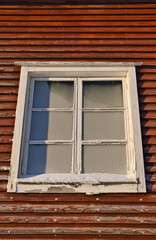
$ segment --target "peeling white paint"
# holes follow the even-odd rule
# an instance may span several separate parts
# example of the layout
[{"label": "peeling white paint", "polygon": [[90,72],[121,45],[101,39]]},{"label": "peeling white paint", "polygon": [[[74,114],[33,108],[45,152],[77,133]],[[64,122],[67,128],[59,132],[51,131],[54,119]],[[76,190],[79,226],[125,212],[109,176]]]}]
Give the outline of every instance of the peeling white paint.
[{"label": "peeling white paint", "polygon": [[10,167],[0,167],[0,171],[9,171],[10,169]]},{"label": "peeling white paint", "polygon": [[124,66],[140,66],[144,63],[140,62],[79,62],[81,61],[75,62],[57,62],[59,61],[53,62],[45,62],[39,61],[41,62],[35,61],[17,61],[16,60],[15,65],[22,66],[40,66],[44,67],[49,66],[54,66],[56,67],[61,65],[63,67],[68,66],[72,67],[71,66],[79,67],[80,65],[81,67],[86,66],[92,66],[90,67],[97,66],[95,67],[99,66],[103,67],[104,66],[115,66],[119,67]]},{"label": "peeling white paint", "polygon": [[137,192],[137,183],[131,184],[127,183],[105,184],[87,184],[83,183],[67,184],[56,184],[58,183],[52,184],[38,184],[22,183],[18,183],[17,186],[17,192],[28,193],[86,193],[87,195],[91,195],[103,193],[103,192],[108,193],[112,192],[115,193],[123,193],[130,192],[132,193]]}]

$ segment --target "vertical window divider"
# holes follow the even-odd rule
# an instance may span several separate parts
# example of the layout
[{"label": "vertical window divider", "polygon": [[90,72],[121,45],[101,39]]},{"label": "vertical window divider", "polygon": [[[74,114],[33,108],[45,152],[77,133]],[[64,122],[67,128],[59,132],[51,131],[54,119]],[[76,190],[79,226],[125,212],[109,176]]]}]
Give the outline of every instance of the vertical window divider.
[{"label": "vertical window divider", "polygon": [[78,170],[78,174],[82,173],[82,79],[78,78],[77,77],[78,89],[78,99],[77,103],[78,101],[77,117],[77,162]]},{"label": "vertical window divider", "polygon": [[77,173],[77,117],[78,101],[78,90],[77,77],[74,81],[74,105],[73,120],[73,133],[74,137],[72,138],[74,138],[73,149],[72,164],[72,168],[71,172],[73,173]]},{"label": "vertical window divider", "polygon": [[125,134],[125,139],[127,143],[126,146],[127,163],[127,174],[129,170],[129,163],[130,165],[129,160],[130,162],[129,150],[128,141],[129,143],[128,138],[129,138],[128,131],[129,133],[128,128],[130,127],[129,124],[128,120],[127,107],[128,109],[127,102],[127,83],[126,79],[127,81],[126,77],[123,79],[122,80],[123,96],[123,100],[124,114]]}]

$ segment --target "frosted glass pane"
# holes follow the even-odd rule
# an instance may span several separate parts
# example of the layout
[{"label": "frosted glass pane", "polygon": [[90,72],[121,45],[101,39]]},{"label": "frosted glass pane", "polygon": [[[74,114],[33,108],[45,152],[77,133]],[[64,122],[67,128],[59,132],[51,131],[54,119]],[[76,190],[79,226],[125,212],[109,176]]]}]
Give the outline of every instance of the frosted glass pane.
[{"label": "frosted glass pane", "polygon": [[27,174],[32,174],[51,173],[69,173],[71,172],[72,158],[72,145],[30,145],[29,148],[28,162],[27,169]]},{"label": "frosted glass pane", "polygon": [[86,108],[97,108],[122,107],[123,105],[123,99],[122,86],[122,82],[120,81],[85,81],[83,84],[83,98],[84,96],[83,103],[83,107]]},{"label": "frosted glass pane", "polygon": [[69,81],[65,81],[63,82],[59,81],[55,82],[49,81],[36,81],[35,84],[34,92],[33,107],[36,108],[71,108],[73,105],[73,98],[74,86],[73,82]]},{"label": "frosted glass pane", "polygon": [[126,145],[111,145],[107,144],[109,145],[83,146],[83,172],[86,173],[111,173],[122,174],[126,174],[127,167],[126,166]]},{"label": "frosted glass pane", "polygon": [[71,140],[72,138],[73,115],[72,113],[73,112],[32,112],[32,121],[31,126],[30,139],[33,140]]},{"label": "frosted glass pane", "polygon": [[125,138],[124,119],[124,113],[122,112],[117,112],[113,111],[115,112],[87,112],[83,113],[83,138],[84,140],[101,139],[123,139]]}]

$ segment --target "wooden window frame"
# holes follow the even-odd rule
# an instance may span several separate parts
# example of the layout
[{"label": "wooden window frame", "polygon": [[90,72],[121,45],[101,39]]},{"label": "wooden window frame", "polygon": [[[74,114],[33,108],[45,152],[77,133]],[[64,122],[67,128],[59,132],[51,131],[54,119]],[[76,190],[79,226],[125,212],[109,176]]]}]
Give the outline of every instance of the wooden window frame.
[{"label": "wooden window frame", "polygon": [[[18,101],[16,113],[15,127],[11,160],[11,167],[8,185],[8,192],[32,192],[77,193],[95,194],[104,193],[129,193],[146,192],[142,144],[138,101],[135,66],[141,66],[141,63],[123,63],[101,62],[16,62],[15,64],[21,66],[20,84],[19,89]],[[80,161],[79,160],[77,174],[44,174],[39,176],[19,178],[19,173],[21,170],[21,158],[22,154],[25,150],[25,140],[28,137],[22,133],[27,129],[27,124],[30,124],[31,118],[28,112],[30,111],[29,106],[32,101],[33,93],[31,84],[35,78],[40,79],[47,79],[51,78],[62,79],[79,79],[75,81],[80,85],[79,88],[81,88],[81,82],[85,79],[89,81],[91,80],[121,80],[123,83],[123,91],[125,106],[125,119],[128,147],[128,168],[127,175],[111,174],[80,174],[81,172]],[[81,140],[81,107],[80,107],[82,98],[81,91],[79,91],[78,102],[80,103],[75,107],[74,111],[78,111],[78,119],[79,123],[78,134],[78,145],[79,151],[76,151],[77,159],[80,159],[81,147],[80,138]]]}]

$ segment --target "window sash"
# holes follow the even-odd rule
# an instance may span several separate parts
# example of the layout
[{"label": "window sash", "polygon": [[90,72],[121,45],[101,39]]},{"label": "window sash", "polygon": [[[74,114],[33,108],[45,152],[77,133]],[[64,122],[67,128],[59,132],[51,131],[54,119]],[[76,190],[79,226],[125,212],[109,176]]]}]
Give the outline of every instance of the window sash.
[{"label": "window sash", "polygon": [[[75,115],[75,108],[76,110],[75,104],[76,106],[75,100],[75,96],[74,99],[73,104],[74,104],[73,108],[33,108],[33,99],[34,93],[35,81],[73,81],[74,83],[74,96],[75,94],[75,86],[76,86],[75,82],[76,78],[59,78],[55,79],[43,78],[31,78],[30,81],[30,93],[28,97],[29,99],[27,117],[25,135],[24,142],[23,147],[24,145],[22,156],[22,161],[21,170],[19,171],[20,175],[26,175],[27,170],[28,158],[29,145],[42,144],[47,144],[45,145],[52,144],[56,144],[54,145],[61,144],[71,144],[72,146],[72,160],[71,173],[75,172],[75,165],[74,161],[75,155],[75,146],[76,148],[75,139],[76,126]],[[73,114],[73,121],[72,132],[73,130],[72,136],[72,140],[30,140],[31,122],[32,116],[32,112],[72,112]]]},{"label": "window sash", "polygon": [[[47,144],[45,145],[52,144],[72,144],[72,160],[71,173],[75,173],[80,174],[82,173],[82,146],[88,145],[119,144],[123,144],[127,145],[128,143],[127,139],[126,126],[126,120],[125,95],[124,97],[125,91],[125,83],[124,78],[111,78],[107,77],[108,78],[51,78],[31,78],[30,84],[30,88],[29,105],[28,107],[26,133],[24,147],[22,164],[22,168],[21,175],[26,175],[27,168],[28,156],[29,145],[38,144]],[[50,112],[73,112],[73,140],[29,140],[31,125],[32,112],[45,112],[43,111]],[[85,112],[113,112],[111,111],[124,112],[125,134],[125,139],[118,140],[114,139],[108,139],[82,140],[82,113]],[[33,100],[35,81],[74,81],[74,103],[73,108],[33,108]],[[83,96],[82,95],[83,81],[118,81],[122,81],[123,99],[123,107],[105,108],[83,108],[82,103]],[[129,148],[127,146],[127,152],[126,154],[128,159],[128,152]]]},{"label": "window sash", "polygon": [[[77,155],[79,162],[79,172],[77,173],[82,173],[83,169],[82,168],[82,148],[83,146],[92,145],[96,146],[97,145],[104,145],[111,144],[109,145],[120,144],[125,144],[126,146],[126,159],[128,164],[129,152],[127,137],[127,130],[129,130],[125,127],[129,124],[126,124],[127,121],[126,116],[126,85],[125,78],[92,78],[88,77],[90,78],[78,78],[79,84],[79,94],[78,98],[79,104],[78,116],[79,120],[79,131],[78,142],[79,146],[78,157]],[[120,140],[112,139],[105,139],[107,138],[92,140],[83,140],[82,137],[82,113],[85,112],[108,112],[112,112],[113,111],[121,112],[120,111],[124,113],[124,121],[125,135],[125,139]],[[89,81],[87,82],[96,81],[121,81],[122,83],[123,104],[123,107],[119,107],[109,108],[111,107],[105,108],[83,108],[82,103],[83,95],[82,97],[83,82],[86,81],[84,82]]]}]

